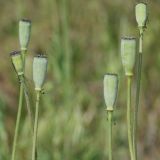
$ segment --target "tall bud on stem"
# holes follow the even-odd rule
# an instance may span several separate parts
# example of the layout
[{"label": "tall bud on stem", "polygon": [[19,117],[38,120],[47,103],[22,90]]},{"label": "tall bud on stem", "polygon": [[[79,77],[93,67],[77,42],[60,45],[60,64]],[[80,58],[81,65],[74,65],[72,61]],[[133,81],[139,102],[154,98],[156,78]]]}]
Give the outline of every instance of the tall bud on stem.
[{"label": "tall bud on stem", "polygon": [[33,140],[32,155],[32,160],[35,160],[36,158],[36,154],[35,156],[36,152],[37,142],[38,124],[39,110],[39,105],[41,92],[46,76],[48,60],[47,60],[46,56],[42,55],[37,55],[39,56],[34,57],[33,64],[33,79],[35,84],[36,98],[36,106],[35,113],[34,130]]},{"label": "tall bud on stem", "polygon": [[142,64],[143,56],[142,58],[143,48],[143,40],[144,30],[145,30],[148,18],[148,8],[146,3],[140,2],[142,3],[138,3],[135,7],[135,12],[136,20],[138,25],[139,33],[139,53],[137,57],[137,66],[136,77],[136,92],[135,109],[134,115],[133,132],[133,146],[135,157],[136,160],[137,158],[137,133],[138,115],[139,102],[140,96],[141,78]]},{"label": "tall bud on stem", "polygon": [[109,74],[111,73],[104,75],[104,97],[107,108],[106,111],[107,109],[108,119],[108,131],[109,145],[108,149],[109,153],[109,160],[112,160],[112,120],[114,107],[117,96],[118,88],[118,78],[117,74]]},{"label": "tall bud on stem", "polygon": [[132,85],[132,77],[134,74],[135,59],[136,55],[136,39],[131,37],[126,37],[121,39],[121,52],[122,62],[125,72],[125,74],[127,78],[127,117],[128,139],[130,154],[131,160],[135,160],[135,157],[133,145],[133,122],[132,117],[133,112],[132,111],[131,105],[132,89],[131,91]]}]

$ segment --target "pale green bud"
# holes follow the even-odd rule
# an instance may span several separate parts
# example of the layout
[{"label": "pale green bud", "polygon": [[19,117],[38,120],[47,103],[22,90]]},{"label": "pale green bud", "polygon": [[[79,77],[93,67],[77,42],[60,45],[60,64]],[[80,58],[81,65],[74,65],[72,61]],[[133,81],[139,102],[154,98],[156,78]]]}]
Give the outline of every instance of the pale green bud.
[{"label": "pale green bud", "polygon": [[17,51],[12,52],[10,53],[13,65],[15,69],[15,70],[19,76],[24,74],[23,69],[23,61],[22,57],[21,52]]},{"label": "pale green bud", "polygon": [[20,20],[19,23],[19,37],[20,45],[22,50],[26,50],[28,46],[30,38],[31,30],[31,21],[23,19],[24,20]]},{"label": "pale green bud", "polygon": [[47,67],[48,62],[47,58],[43,55],[39,55],[35,57],[34,56],[33,65],[33,78],[35,85],[35,90],[36,90],[40,91],[42,88],[46,77]]},{"label": "pale green bud", "polygon": [[135,66],[136,50],[137,49],[136,46],[137,42],[136,44],[136,38],[129,37],[125,37],[121,39],[121,54],[122,62],[125,72],[126,76],[132,76],[133,74],[134,66]]},{"label": "pale green bud", "polygon": [[117,98],[118,86],[118,75],[116,74],[106,74],[104,77],[104,97],[107,108],[107,110],[108,110],[112,111],[115,104],[116,98]]},{"label": "pale green bud", "polygon": [[142,3],[138,3],[135,8],[136,20],[138,24],[138,26],[144,28],[142,27],[146,27],[147,15],[147,4],[140,2]]}]

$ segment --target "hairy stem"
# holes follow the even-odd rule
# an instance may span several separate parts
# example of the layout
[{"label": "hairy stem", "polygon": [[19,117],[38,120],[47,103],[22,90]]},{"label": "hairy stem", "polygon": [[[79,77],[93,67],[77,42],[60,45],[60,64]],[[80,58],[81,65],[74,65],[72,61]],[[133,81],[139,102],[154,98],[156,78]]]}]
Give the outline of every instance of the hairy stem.
[{"label": "hairy stem", "polygon": [[109,127],[108,125],[108,130],[109,144],[109,160],[112,160],[112,112],[114,111],[108,111],[108,123]]},{"label": "hairy stem", "polygon": [[38,126],[39,109],[39,105],[40,97],[40,91],[37,91],[36,100],[36,107],[35,114],[34,129],[33,140],[32,155],[32,160],[35,160],[36,159],[36,155],[37,141]]},{"label": "hairy stem", "polygon": [[132,76],[127,76],[127,122],[128,136],[129,149],[130,153],[131,160],[134,160],[133,147],[132,131],[132,118],[131,114],[132,116],[131,103],[131,88]]}]

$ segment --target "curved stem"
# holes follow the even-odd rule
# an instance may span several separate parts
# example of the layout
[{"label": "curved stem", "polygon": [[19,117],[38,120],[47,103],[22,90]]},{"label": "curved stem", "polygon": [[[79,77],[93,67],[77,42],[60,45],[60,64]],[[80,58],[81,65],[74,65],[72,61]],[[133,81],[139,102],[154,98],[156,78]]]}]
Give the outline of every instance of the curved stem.
[{"label": "curved stem", "polygon": [[134,160],[133,147],[132,130],[132,121],[131,112],[132,114],[131,107],[131,84],[132,78],[131,76],[127,76],[127,121],[128,135],[129,150],[130,152],[131,160]]},{"label": "curved stem", "polygon": [[109,124],[108,128],[109,134],[108,132],[109,142],[109,160],[112,160],[112,111],[108,111],[108,126]]},{"label": "curved stem", "polygon": [[133,128],[133,150],[135,158],[137,160],[137,134],[138,118],[139,102],[140,96],[140,92],[141,80],[142,64],[142,53],[143,49],[142,51],[143,46],[142,48],[143,40],[143,30],[144,29],[140,28],[139,46],[139,52],[137,62],[138,60],[137,67],[137,74],[136,78],[137,76],[136,83],[137,81],[136,90],[136,97],[135,108],[134,113]]},{"label": "curved stem", "polygon": [[40,97],[40,91],[37,91],[36,100],[36,107],[35,116],[34,129],[33,140],[32,155],[32,160],[35,160],[36,159],[36,155],[37,141],[38,126],[39,109],[39,105]]}]

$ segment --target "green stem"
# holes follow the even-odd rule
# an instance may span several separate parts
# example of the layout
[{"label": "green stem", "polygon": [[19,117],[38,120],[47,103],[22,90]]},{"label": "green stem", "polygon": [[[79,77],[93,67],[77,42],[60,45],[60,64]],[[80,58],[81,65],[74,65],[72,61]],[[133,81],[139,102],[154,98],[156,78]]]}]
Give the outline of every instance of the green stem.
[{"label": "green stem", "polygon": [[72,58],[71,45],[69,35],[69,28],[68,11],[68,0],[58,0],[59,10],[60,22],[59,27],[60,27],[61,45],[63,50],[62,51],[62,55],[63,53],[64,60],[62,68],[63,79],[64,91],[64,101],[67,101],[64,103],[68,104],[70,95],[71,93],[71,79],[72,65],[71,67],[72,62]]},{"label": "green stem", "polygon": [[[13,143],[12,151],[11,160],[15,160],[15,156],[17,144],[18,134],[20,126],[20,122],[22,109],[23,103],[24,90],[22,80],[23,82],[23,76],[19,77],[21,82],[20,85],[19,100],[18,109],[16,123],[15,132],[14,136]],[[23,68],[25,71],[25,58],[26,50],[24,50],[22,51],[23,65],[24,65]]]},{"label": "green stem", "polygon": [[140,34],[139,41],[139,53],[142,53],[143,51],[143,31],[144,33],[143,28],[140,28],[139,30]]},{"label": "green stem", "polygon": [[[25,82],[25,79],[23,82],[24,92],[26,104],[29,118],[31,125],[31,129],[33,132],[34,125],[34,121],[32,111],[31,112],[31,107],[29,97],[27,89]],[[24,80],[24,77],[23,78]]]},{"label": "green stem", "polygon": [[23,63],[23,70],[25,73],[25,62],[27,50],[21,50],[22,57]]},{"label": "green stem", "polygon": [[23,103],[23,85],[21,82],[20,86],[20,90],[19,101],[18,108],[17,117],[15,131],[13,143],[12,153],[11,158],[11,160],[15,160],[15,156],[17,144],[18,135],[20,124],[21,115]]},{"label": "green stem", "polygon": [[71,74],[71,50],[69,38],[69,30],[68,15],[68,1],[66,0],[61,0],[61,23],[62,27],[61,25],[62,29],[62,43],[64,48],[65,60],[64,67],[66,76],[65,74],[65,76],[67,83],[69,83]]},{"label": "green stem", "polygon": [[113,112],[112,114],[113,111],[108,111],[108,123],[109,127],[108,125],[109,129],[108,127],[109,134],[108,132],[109,142],[109,160],[112,160],[112,116]]},{"label": "green stem", "polygon": [[32,160],[35,160],[36,159],[36,155],[37,141],[38,126],[39,109],[39,105],[40,97],[40,91],[37,91],[36,100],[36,105],[35,116],[34,129],[33,140],[32,155]]},{"label": "green stem", "polygon": [[136,78],[137,76],[136,82],[137,80],[136,93],[136,97],[135,108],[134,113],[133,128],[133,150],[135,158],[137,160],[137,134],[138,118],[139,102],[140,97],[140,93],[141,79],[142,63],[142,53],[143,49],[142,51],[143,45],[142,47],[143,43],[143,28],[140,28],[139,46],[139,52],[137,62],[138,60],[137,67],[137,74]]},{"label": "green stem", "polygon": [[131,160],[134,160],[133,147],[132,131],[132,121],[131,112],[132,114],[131,107],[131,88],[132,76],[127,76],[127,122],[128,136],[129,149],[131,158]]}]

